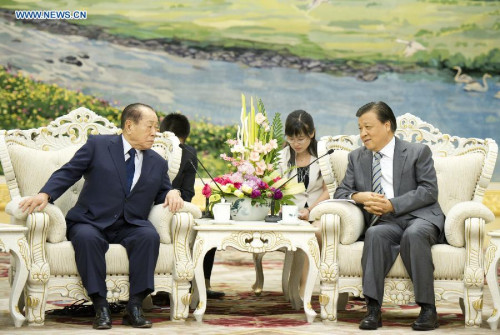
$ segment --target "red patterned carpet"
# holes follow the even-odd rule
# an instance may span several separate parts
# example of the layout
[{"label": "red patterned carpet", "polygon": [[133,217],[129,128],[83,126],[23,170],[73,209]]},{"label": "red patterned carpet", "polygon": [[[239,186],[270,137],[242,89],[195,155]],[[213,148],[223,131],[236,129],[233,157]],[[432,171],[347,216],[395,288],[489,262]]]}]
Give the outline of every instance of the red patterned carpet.
[{"label": "red patterned carpet", "polygon": [[[150,331],[142,330],[141,334],[151,333],[186,334],[275,334],[313,334],[336,333],[355,334],[359,332],[358,325],[366,310],[363,301],[354,299],[350,300],[345,311],[340,311],[337,323],[320,323],[318,295],[319,285],[316,285],[312,305],[318,316],[312,324],[307,323],[303,312],[292,309],[291,304],[285,300],[280,290],[283,253],[270,253],[265,256],[263,264],[265,277],[264,290],[260,296],[256,296],[250,290],[255,275],[251,255],[230,251],[217,253],[212,282],[213,289],[226,291],[226,297],[220,300],[209,300],[203,323],[196,322],[191,313],[186,323],[171,322],[169,306],[156,306],[145,314],[152,319],[154,326]],[[62,333],[85,334],[91,330],[92,316],[47,315],[44,327],[31,327],[13,328],[7,308],[8,295],[9,291],[7,278],[0,278],[0,334],[26,334],[30,333],[45,334]],[[479,329],[464,329],[464,319],[457,302],[442,302],[437,305],[441,327],[432,334],[492,334],[485,321],[491,314],[491,300],[489,292],[485,292],[485,305],[483,309],[483,326]],[[415,305],[402,306],[383,304],[383,327],[376,333],[397,334],[404,334],[411,331],[411,324],[418,315],[419,307]],[[137,334],[137,330],[121,325],[121,313],[113,313],[113,329],[106,334]],[[66,306],[71,305],[74,301],[51,294],[48,300],[47,310],[60,310]],[[6,277],[8,272],[9,255],[0,253],[0,277]]]}]

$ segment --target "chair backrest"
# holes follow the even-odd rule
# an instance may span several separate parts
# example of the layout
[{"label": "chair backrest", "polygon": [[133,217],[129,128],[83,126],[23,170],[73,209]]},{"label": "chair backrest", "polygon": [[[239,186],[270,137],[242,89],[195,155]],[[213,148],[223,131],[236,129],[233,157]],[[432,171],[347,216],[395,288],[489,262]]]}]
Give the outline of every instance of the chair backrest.
[{"label": "chair backrest", "polygon": [[[51,122],[48,126],[35,129],[21,130],[17,129],[11,130],[0,130],[0,159],[11,198],[33,195],[39,192],[52,173],[71,159],[76,151],[85,143],[89,135],[103,134],[120,134],[121,130],[105,118],[100,116],[88,109],[81,107]],[[157,133],[153,149],[169,162],[169,176],[172,181],[178,173],[182,154],[178,139],[172,132]],[[64,215],[74,206],[83,185],[83,177],[59,198],[55,203],[62,211]]]},{"label": "chair backrest", "polygon": [[[411,142],[423,143],[429,146],[433,154],[439,189],[438,201],[444,213],[447,214],[450,208],[458,202],[467,201],[475,201],[482,202],[485,191],[491,179],[496,162],[498,147],[493,139],[462,138],[441,133],[438,129],[415,116],[408,113],[397,118],[397,126],[396,137]],[[347,154],[362,145],[359,135],[323,136],[318,145],[318,155],[322,155],[330,149],[335,149],[335,152],[319,161],[324,180],[328,187],[330,194],[333,194],[345,175],[347,164]]]}]

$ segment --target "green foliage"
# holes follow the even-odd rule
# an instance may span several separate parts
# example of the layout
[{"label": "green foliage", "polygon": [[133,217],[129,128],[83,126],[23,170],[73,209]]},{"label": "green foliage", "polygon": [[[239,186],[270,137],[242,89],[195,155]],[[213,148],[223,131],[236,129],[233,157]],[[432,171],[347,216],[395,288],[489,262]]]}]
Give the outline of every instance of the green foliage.
[{"label": "green foliage", "polygon": [[464,70],[476,72],[487,72],[496,73],[500,72],[500,49],[494,48],[485,54],[481,54],[471,59],[466,58],[462,53],[456,53],[452,54],[448,51],[444,49],[436,49],[428,53],[418,53],[415,57],[417,64],[424,66],[428,66],[441,69],[442,68],[451,68],[454,66],[459,66]]},{"label": "green foliage", "polygon": [[271,130],[274,135],[274,138],[277,140],[278,144],[278,148],[282,148],[284,145],[284,132],[280,113],[276,113],[274,116],[272,123],[272,128]]},{"label": "green foliage", "polygon": [[[0,129],[25,129],[36,128],[47,125],[56,118],[66,114],[76,108],[83,106],[106,118],[111,122],[118,126],[120,122],[121,109],[109,105],[110,103],[101,99],[78,92],[68,90],[53,84],[48,84],[34,80],[20,73],[11,73],[4,68],[0,66]],[[210,124],[205,118],[200,121],[191,121],[192,130],[187,142],[198,150],[200,158],[213,175],[219,175],[227,172],[227,163],[218,156],[226,150],[225,140],[236,137],[236,126],[223,126]],[[201,176],[208,177],[204,172],[200,170]]]},{"label": "green foliage", "polygon": [[47,84],[36,81],[20,73],[11,73],[0,65],[0,129],[24,129],[35,128],[46,125],[52,120],[58,117],[66,114],[77,107],[84,106],[105,117],[116,124],[120,117],[120,110],[112,106],[107,102],[92,96],[87,96],[80,92],[69,91],[54,84]]},{"label": "green foliage", "polygon": [[[208,169],[213,176],[224,174],[228,171],[227,163],[220,158],[220,154],[227,152],[226,140],[236,137],[237,128],[236,125],[230,126],[215,125],[211,123],[205,118],[203,118],[199,121],[190,121],[191,125],[191,131],[186,143],[194,147],[198,153],[198,157]],[[199,173],[204,177],[208,177],[205,172],[199,169]]]}]

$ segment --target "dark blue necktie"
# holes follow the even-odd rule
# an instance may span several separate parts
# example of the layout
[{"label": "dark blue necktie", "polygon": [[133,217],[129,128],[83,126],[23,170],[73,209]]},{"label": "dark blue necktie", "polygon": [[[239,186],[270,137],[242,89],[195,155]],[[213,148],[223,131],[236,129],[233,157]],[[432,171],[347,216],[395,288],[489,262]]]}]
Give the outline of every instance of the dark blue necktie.
[{"label": "dark blue necktie", "polygon": [[127,179],[126,190],[127,196],[130,192],[131,188],[135,171],[135,158],[136,150],[132,147],[128,152],[129,156],[130,156],[126,161],[126,175]]}]

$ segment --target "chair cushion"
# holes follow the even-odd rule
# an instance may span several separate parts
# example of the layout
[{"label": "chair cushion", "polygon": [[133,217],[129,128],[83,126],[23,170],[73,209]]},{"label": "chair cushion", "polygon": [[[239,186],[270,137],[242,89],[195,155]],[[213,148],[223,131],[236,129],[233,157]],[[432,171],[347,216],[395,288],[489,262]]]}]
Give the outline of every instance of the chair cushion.
[{"label": "chair cushion", "polygon": [[[74,250],[72,244],[68,241],[57,243],[46,243],[47,258],[50,268],[50,272],[51,276],[73,275],[78,273],[75,260]],[[125,274],[129,274],[129,264],[126,250],[121,244],[110,244],[109,249],[106,254],[106,266],[107,274],[112,275]],[[159,255],[155,271],[157,273],[172,273],[174,258],[173,245],[160,243]]]},{"label": "chair cushion", "polygon": [[450,209],[457,203],[465,201],[471,201],[483,167],[484,159],[483,154],[477,153],[469,153],[465,155],[455,156],[439,157],[433,156],[438,182],[438,187],[439,191],[438,198],[439,203],[443,211],[446,215]]},{"label": "chair cushion", "polygon": [[[21,196],[29,196],[37,194],[50,177],[52,173],[69,161],[80,147],[76,145],[55,151],[46,151],[30,148],[20,145],[12,145],[8,147],[9,153],[19,187]],[[83,178],[67,190],[54,204],[60,208],[64,215],[73,207],[77,200],[83,185]]]},{"label": "chair cushion", "polygon": [[[432,247],[432,255],[435,268],[434,275],[434,279],[461,279],[464,273],[466,254],[465,248],[459,248],[444,244],[437,244]],[[338,258],[340,274],[343,277],[353,276],[358,277],[362,276],[361,259],[364,242],[359,241],[349,245],[345,245],[339,244],[339,251]],[[400,256],[398,256],[395,263],[389,272],[388,277],[402,277],[409,278],[408,274]]]}]

